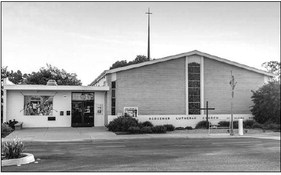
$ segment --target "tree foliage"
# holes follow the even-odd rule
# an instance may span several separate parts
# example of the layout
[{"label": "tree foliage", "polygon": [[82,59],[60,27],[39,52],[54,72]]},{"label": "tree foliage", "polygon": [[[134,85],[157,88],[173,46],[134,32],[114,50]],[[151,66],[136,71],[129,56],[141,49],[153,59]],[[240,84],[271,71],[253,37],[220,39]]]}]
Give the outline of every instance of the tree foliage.
[{"label": "tree foliage", "polygon": [[274,79],[280,82],[280,62],[276,61],[268,61],[270,62],[266,62],[261,65],[266,68],[268,72],[269,72],[276,75],[276,77]]},{"label": "tree foliage", "polygon": [[15,73],[13,70],[9,71],[8,71],[7,67],[3,67],[5,68],[1,68],[1,81],[3,81],[3,79],[8,77],[9,81],[13,82],[15,84],[19,84],[23,82],[24,78],[26,78],[27,74],[21,74],[23,73],[19,70],[18,69]]},{"label": "tree foliage", "polygon": [[43,67],[38,71],[37,72],[33,72],[30,74],[22,74],[20,70],[16,71],[17,72],[9,71],[8,72],[7,67],[2,68],[1,71],[1,81],[3,81],[3,77],[4,78],[8,77],[9,80],[15,84],[39,84],[46,85],[49,79],[57,80],[56,81],[58,85],[82,85],[81,80],[77,80],[77,75],[74,73],[68,73],[63,69],[59,69],[49,64],[47,64],[47,68]]},{"label": "tree foliage", "polygon": [[150,60],[145,56],[143,55],[137,55],[135,59],[132,61],[127,62],[126,60],[116,61],[115,64],[114,62],[110,68],[110,69],[119,68],[117,67],[122,67],[134,64],[136,64],[148,61]]},{"label": "tree foliage", "polygon": [[263,124],[267,122],[280,123],[280,84],[277,82],[268,82],[270,83],[266,84],[260,88],[256,91],[252,91],[253,94],[251,98],[254,104],[251,108],[251,111],[254,116],[254,119],[259,123]]}]

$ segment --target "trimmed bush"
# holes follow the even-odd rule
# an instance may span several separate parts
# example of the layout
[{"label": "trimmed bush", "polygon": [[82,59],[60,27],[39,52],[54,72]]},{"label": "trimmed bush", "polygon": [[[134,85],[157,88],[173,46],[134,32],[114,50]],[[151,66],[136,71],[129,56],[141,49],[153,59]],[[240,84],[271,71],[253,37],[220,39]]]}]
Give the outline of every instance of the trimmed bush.
[{"label": "trimmed bush", "polygon": [[14,118],[12,122],[12,120],[9,120],[9,122],[5,122],[5,124],[6,124],[11,128],[14,130],[15,128],[15,124],[19,123],[18,122],[18,120],[17,122]]},{"label": "trimmed bush", "polygon": [[4,123],[2,123],[1,126],[1,138],[6,136],[14,130],[6,124]]},{"label": "trimmed bush", "polygon": [[263,125],[259,123],[255,122],[252,127],[254,129],[263,129]]},{"label": "trimmed bush", "polygon": [[[230,127],[230,122],[228,121],[221,121],[218,123],[220,127]],[[234,129],[238,129],[238,121],[233,121],[233,127]]]},{"label": "trimmed bush", "polygon": [[185,128],[181,127],[176,127],[175,130],[185,130]]},{"label": "trimmed bush", "polygon": [[24,145],[20,140],[16,139],[15,138],[12,142],[8,142],[2,143],[2,152],[4,156],[4,159],[13,159],[22,157],[21,155],[24,149]]},{"label": "trimmed bush", "polygon": [[161,125],[157,125],[157,126],[152,127],[152,132],[155,133],[166,133],[167,129],[166,127]]},{"label": "trimmed bush", "polygon": [[145,126],[140,129],[140,133],[152,133],[152,127],[148,126]]},{"label": "trimmed bush", "polygon": [[221,127],[229,127],[230,122],[228,121],[221,121],[217,124]]},{"label": "trimmed bush", "polygon": [[136,127],[138,126],[138,122],[135,118],[129,117],[121,116],[117,118],[110,122],[107,126],[107,127],[109,131],[118,132],[128,132],[129,127]]},{"label": "trimmed bush", "polygon": [[187,130],[191,130],[194,129],[190,126],[186,126],[185,129]]},{"label": "trimmed bush", "polygon": [[198,122],[195,128],[196,129],[207,129],[207,124],[209,123],[210,125],[210,122],[206,123],[208,122],[204,120],[199,122]]},{"label": "trimmed bush", "polygon": [[175,127],[171,124],[167,124],[162,126],[166,127],[167,131],[174,131],[175,129]]},{"label": "trimmed bush", "polygon": [[279,130],[280,132],[280,124],[277,124],[270,122],[264,124],[264,129],[273,130]]},{"label": "trimmed bush", "polygon": [[249,129],[253,128],[253,124],[256,122],[253,120],[247,120],[243,121],[243,128]]},{"label": "trimmed bush", "polygon": [[139,134],[140,132],[140,128],[137,126],[132,126],[128,128],[128,132],[130,132],[132,134]]},{"label": "trimmed bush", "polygon": [[140,124],[142,125],[140,126],[145,127],[153,127],[153,124],[151,122],[147,121],[144,122]]}]

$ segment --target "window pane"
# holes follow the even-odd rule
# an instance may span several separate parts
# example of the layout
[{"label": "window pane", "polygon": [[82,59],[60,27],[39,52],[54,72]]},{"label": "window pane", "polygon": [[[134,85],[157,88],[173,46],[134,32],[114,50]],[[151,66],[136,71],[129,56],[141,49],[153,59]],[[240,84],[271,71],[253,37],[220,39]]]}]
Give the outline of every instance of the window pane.
[{"label": "window pane", "polygon": [[189,73],[188,78],[188,80],[200,80],[200,73]]},{"label": "window pane", "polygon": [[115,107],[112,107],[111,110],[111,115],[115,115],[116,114],[115,111]]},{"label": "window pane", "polygon": [[198,67],[199,66],[200,68],[200,64],[193,62],[191,63],[190,64],[189,62],[188,67]]},{"label": "window pane", "polygon": [[189,103],[189,114],[200,114],[200,103]]},{"label": "window pane", "polygon": [[112,98],[112,102],[111,106],[114,107],[115,107],[116,102],[114,98]]},{"label": "window pane", "polygon": [[24,96],[24,115],[38,115],[43,116],[52,115],[53,107],[53,97],[49,96]]},{"label": "window pane", "polygon": [[188,98],[189,102],[200,102],[200,95],[189,95],[189,100]]},{"label": "window pane", "polygon": [[188,94],[191,95],[200,95],[200,88],[195,88],[189,87],[188,90]]},{"label": "window pane", "polygon": [[115,90],[112,90],[112,98],[115,98]]},{"label": "window pane", "polygon": [[116,82],[114,80],[112,83],[112,87],[111,85],[112,88],[116,88]]},{"label": "window pane", "polygon": [[200,87],[200,81],[194,80],[189,80],[188,83],[188,87]]},{"label": "window pane", "polygon": [[189,66],[188,69],[188,73],[200,73],[200,66],[196,67]]}]

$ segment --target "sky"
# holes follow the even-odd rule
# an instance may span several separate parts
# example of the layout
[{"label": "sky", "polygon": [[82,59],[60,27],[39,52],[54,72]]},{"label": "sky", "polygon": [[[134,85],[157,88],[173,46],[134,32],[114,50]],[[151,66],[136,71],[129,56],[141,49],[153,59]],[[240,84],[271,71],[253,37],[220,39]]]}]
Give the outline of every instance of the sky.
[{"label": "sky", "polygon": [[115,61],[122,60],[132,61],[137,55],[147,55],[147,17],[145,13],[149,7],[152,13],[151,18],[151,58],[155,59],[186,52],[196,50],[260,69],[262,69],[261,64],[267,61],[280,61],[280,2],[2,2],[2,66],[8,66],[8,70],[20,70],[24,73],[36,72],[42,67],[46,67],[47,63],[71,73],[76,73],[84,85],[88,85],[103,71],[109,68]]}]

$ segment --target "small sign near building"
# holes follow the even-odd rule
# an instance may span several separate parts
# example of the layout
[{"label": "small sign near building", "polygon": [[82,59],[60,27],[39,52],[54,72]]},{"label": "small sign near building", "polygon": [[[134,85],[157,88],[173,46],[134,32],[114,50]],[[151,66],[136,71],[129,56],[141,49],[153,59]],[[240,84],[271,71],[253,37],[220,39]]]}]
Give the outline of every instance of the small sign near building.
[{"label": "small sign near building", "polygon": [[137,117],[138,115],[138,107],[124,107],[124,114],[131,117]]}]

